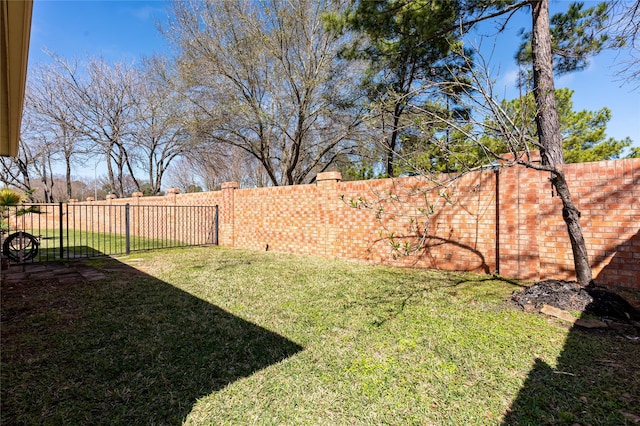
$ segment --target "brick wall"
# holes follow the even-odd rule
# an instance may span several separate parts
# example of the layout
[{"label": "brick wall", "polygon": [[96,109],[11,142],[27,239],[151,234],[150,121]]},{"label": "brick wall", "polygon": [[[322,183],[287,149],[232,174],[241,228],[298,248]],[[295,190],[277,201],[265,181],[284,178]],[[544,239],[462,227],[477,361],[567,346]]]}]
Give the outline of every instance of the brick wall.
[{"label": "brick wall", "polygon": [[[569,238],[561,215],[562,203],[553,193],[548,174],[519,166],[493,171],[479,171],[454,179],[452,175],[439,176],[439,185],[419,177],[349,182],[341,182],[339,173],[331,172],[318,175],[316,184],[269,188],[239,189],[235,182],[224,184],[221,191],[190,194],[171,193],[164,197],[133,198],[106,201],[112,203],[220,205],[220,245],[356,260],[394,265],[483,272],[530,280],[550,278],[575,279]],[[576,204],[582,214],[581,221],[597,283],[613,286],[640,288],[640,159],[623,160],[565,165],[564,169]],[[410,254],[402,256],[390,246],[392,240],[400,250],[409,249]],[[421,251],[410,250],[419,246]]]}]

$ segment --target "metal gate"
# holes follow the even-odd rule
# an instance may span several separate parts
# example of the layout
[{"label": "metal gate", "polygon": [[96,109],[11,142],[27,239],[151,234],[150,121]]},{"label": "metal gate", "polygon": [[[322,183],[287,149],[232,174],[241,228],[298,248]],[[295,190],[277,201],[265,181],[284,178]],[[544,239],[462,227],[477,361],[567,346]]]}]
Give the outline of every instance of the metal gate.
[{"label": "metal gate", "polygon": [[0,207],[1,216],[0,230],[2,234],[2,253],[15,263],[38,262],[127,254],[136,251],[189,246],[218,245],[218,206],[129,205],[110,205],[57,203],[59,204],[26,204]]}]

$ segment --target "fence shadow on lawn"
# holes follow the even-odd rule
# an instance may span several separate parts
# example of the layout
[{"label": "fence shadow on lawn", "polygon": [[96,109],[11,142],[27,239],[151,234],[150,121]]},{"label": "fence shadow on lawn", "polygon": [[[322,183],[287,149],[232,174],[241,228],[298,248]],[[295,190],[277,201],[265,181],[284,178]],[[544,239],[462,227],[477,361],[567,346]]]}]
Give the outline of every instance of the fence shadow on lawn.
[{"label": "fence shadow on lawn", "polygon": [[180,424],[189,413],[197,399],[295,354],[304,348],[286,338],[231,314],[158,279],[110,258],[99,259],[99,270],[108,278],[89,281],[69,278],[78,267],[87,268],[83,263],[73,262],[42,279],[36,274],[29,279],[11,280],[9,275],[2,277],[2,319],[1,424]]}]

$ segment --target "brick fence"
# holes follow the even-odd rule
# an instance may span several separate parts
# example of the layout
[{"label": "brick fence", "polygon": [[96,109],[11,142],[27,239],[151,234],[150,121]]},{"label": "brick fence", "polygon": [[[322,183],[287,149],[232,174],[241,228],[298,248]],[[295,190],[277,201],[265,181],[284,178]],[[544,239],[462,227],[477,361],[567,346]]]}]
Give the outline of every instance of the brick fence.
[{"label": "brick fence", "polygon": [[[363,261],[403,266],[499,273],[504,276],[529,280],[553,278],[574,279],[572,254],[559,198],[553,193],[548,174],[522,167],[513,167],[469,173],[457,179],[450,175],[438,176],[440,185],[417,177],[349,182],[341,182],[339,172],[319,173],[315,184],[280,187],[241,189],[234,182],[223,184],[220,191],[186,194],[169,191],[168,196],[106,200],[107,203],[200,205],[219,205],[220,245]],[[581,220],[595,278],[599,284],[640,289],[640,158],[563,166],[575,201],[582,215]],[[412,252],[400,257],[398,250]]]}]

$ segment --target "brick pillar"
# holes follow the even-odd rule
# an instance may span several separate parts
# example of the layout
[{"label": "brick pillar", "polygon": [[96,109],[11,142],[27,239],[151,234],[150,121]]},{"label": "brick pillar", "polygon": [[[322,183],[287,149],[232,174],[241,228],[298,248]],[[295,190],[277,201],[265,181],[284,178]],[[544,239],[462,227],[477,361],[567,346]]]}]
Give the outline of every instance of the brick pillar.
[{"label": "brick pillar", "polygon": [[166,196],[169,197],[170,201],[171,204],[176,205],[177,199],[177,194],[181,193],[179,188],[168,188],[166,192]]},{"label": "brick pillar", "polygon": [[337,254],[335,243],[337,237],[338,209],[338,198],[337,188],[338,184],[341,180],[341,172],[326,172],[317,174],[316,181],[318,192],[319,221],[322,227],[320,235],[323,241],[323,257],[335,258]]},{"label": "brick pillar", "polygon": [[140,198],[143,197],[143,193],[141,192],[133,192],[131,195],[133,203],[131,204],[138,205],[140,204]]},{"label": "brick pillar", "polygon": [[239,186],[238,182],[227,182],[222,184],[221,188],[222,192],[222,201],[219,207],[219,222],[218,226],[219,238],[219,245],[223,246],[234,247],[234,216],[235,212],[234,207],[234,195],[235,191]]}]

